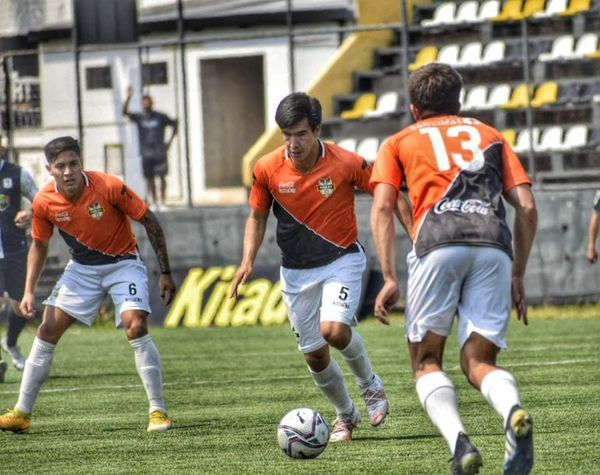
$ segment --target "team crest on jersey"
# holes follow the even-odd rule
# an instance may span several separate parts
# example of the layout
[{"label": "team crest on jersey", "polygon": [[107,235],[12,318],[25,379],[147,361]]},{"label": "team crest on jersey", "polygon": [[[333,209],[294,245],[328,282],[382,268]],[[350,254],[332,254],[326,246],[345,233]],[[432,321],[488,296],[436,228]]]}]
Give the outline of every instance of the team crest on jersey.
[{"label": "team crest on jersey", "polygon": [[296,191],[295,182],[291,181],[289,182],[283,182],[279,183],[279,193],[296,193]]},{"label": "team crest on jersey", "polygon": [[97,220],[101,219],[104,214],[104,210],[102,206],[99,202],[98,202],[88,206],[88,212],[91,217]]},{"label": "team crest on jersey", "polygon": [[2,194],[0,194],[0,211],[3,211],[7,209],[10,205],[10,200],[9,196]]},{"label": "team crest on jersey", "polygon": [[3,188],[8,189],[14,188],[13,187],[13,182],[12,178],[8,177],[4,178],[3,177],[2,184],[3,184]]},{"label": "team crest on jersey", "polygon": [[335,190],[335,186],[331,177],[326,178],[320,179],[319,178],[317,188],[321,195],[327,198],[333,194]]}]

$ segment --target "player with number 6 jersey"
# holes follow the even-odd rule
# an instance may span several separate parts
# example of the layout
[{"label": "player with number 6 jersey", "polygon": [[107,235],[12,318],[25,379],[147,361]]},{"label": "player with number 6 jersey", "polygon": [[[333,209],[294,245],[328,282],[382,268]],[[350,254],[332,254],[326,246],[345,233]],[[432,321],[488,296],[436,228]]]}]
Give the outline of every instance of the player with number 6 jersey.
[{"label": "player with number 6 jersey", "polygon": [[[413,249],[408,256],[408,280],[405,328],[418,396],[426,412],[445,438],[452,453],[452,474],[477,474],[482,462],[481,454],[469,439],[459,414],[456,393],[452,382],[442,368],[444,348],[456,315],[457,320],[461,367],[472,386],[477,388],[503,419],[506,436],[504,474],[528,474],[533,466],[532,417],[521,405],[517,384],[512,374],[496,365],[497,354],[506,346],[505,335],[511,308],[511,291],[518,318],[527,324],[527,312],[523,279],[537,224],[537,214],[530,180],[518,158],[499,132],[475,119],[459,116],[462,78],[450,65],[433,63],[413,72],[409,79],[411,110],[416,122],[386,140],[378,154],[371,179],[375,187],[371,219],[372,230],[384,277],[384,284],[376,299],[374,313],[385,316],[399,295],[396,267],[396,253],[392,209],[401,186],[406,183],[414,212]],[[515,208],[514,247],[509,226],[506,222],[504,199]]]},{"label": "player with number 6 jersey", "polygon": [[33,203],[32,243],[29,250],[25,289],[19,309],[25,317],[32,318],[36,313],[34,292],[43,268],[54,227],[58,229],[71,251],[71,259],[47,300],[42,322],[25,365],[18,401],[14,408],[0,417],[0,430],[23,432],[29,429],[32,410],[42,385],[50,372],[56,345],[66,330],[76,321],[91,325],[105,297],[110,294],[115,306],[116,326],[123,326],[134,352],[136,365],[149,399],[149,418],[148,431],[163,431],[172,427],[164,403],[160,355],[148,332],[147,319],[150,312],[147,270],[139,255],[129,219],[139,221],[144,227],[158,259],[161,272],[159,283],[161,296],[165,304],[171,303],[176,287],[172,279],[164,234],[156,218],[141,199],[118,178],[99,172],[83,172],[78,141],[70,137],[59,137],[49,142],[44,149],[47,161],[47,169],[54,179],[37,194]]}]

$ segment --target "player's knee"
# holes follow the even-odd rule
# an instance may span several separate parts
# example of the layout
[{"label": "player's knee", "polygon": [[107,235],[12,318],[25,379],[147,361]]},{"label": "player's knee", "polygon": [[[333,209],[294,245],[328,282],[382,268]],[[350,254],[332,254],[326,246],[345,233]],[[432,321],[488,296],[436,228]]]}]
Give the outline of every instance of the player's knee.
[{"label": "player's knee", "polygon": [[340,350],[346,348],[351,341],[352,335],[350,328],[344,325],[337,324],[339,325],[321,325],[321,333],[323,337],[329,344],[335,348]]},{"label": "player's knee", "polygon": [[133,320],[127,325],[126,330],[127,336],[129,340],[140,338],[146,335],[148,332],[146,323],[144,319],[139,318]]},{"label": "player's knee", "polygon": [[46,322],[42,322],[37,330],[37,337],[41,340],[49,343],[56,344],[60,338],[60,333],[56,331],[54,327]]}]

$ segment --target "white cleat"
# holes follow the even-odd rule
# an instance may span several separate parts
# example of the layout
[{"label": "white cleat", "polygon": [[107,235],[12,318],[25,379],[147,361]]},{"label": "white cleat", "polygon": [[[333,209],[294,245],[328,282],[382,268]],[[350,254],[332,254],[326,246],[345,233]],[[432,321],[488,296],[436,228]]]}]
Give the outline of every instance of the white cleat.
[{"label": "white cleat", "polygon": [[329,442],[334,442],[350,441],[352,438],[352,432],[359,424],[361,419],[358,409],[353,405],[350,413],[346,414],[339,414],[333,423],[332,430],[329,440]]},{"label": "white cleat", "polygon": [[361,393],[366,405],[369,416],[369,421],[372,426],[377,426],[381,424],[389,413],[389,403],[385,394],[382,381],[378,375],[374,374],[371,382],[366,386],[362,388]]},{"label": "white cleat", "polygon": [[21,352],[19,346],[8,347],[6,340],[6,336],[0,340],[0,345],[3,350],[10,356],[12,363],[15,369],[19,371],[23,371],[25,365],[26,359]]}]

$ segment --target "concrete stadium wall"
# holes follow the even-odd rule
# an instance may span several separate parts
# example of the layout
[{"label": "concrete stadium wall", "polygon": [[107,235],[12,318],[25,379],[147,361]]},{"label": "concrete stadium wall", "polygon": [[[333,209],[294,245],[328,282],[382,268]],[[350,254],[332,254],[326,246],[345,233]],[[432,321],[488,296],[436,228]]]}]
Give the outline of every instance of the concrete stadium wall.
[{"label": "concrete stadium wall", "polygon": [[[539,225],[526,276],[527,294],[532,302],[557,303],[593,300],[600,298],[600,265],[590,265],[585,258],[588,226],[594,192],[593,190],[579,191],[537,191],[536,196],[539,212]],[[241,258],[243,233],[248,210],[246,206],[210,207],[181,211],[175,211],[159,216],[167,235],[169,250],[174,267],[212,266],[217,265],[238,264]],[[361,242],[366,246],[368,255],[377,262],[369,226],[371,199],[367,196],[358,196],[356,204]],[[267,232],[257,259],[257,265],[279,265],[279,254],[275,238],[275,220],[271,214]],[[401,227],[397,226],[399,249],[397,260],[401,287],[405,289],[406,277],[406,266],[405,257],[411,246]],[[151,248],[142,230],[136,228],[142,251],[149,269],[155,269],[156,265]]]}]

